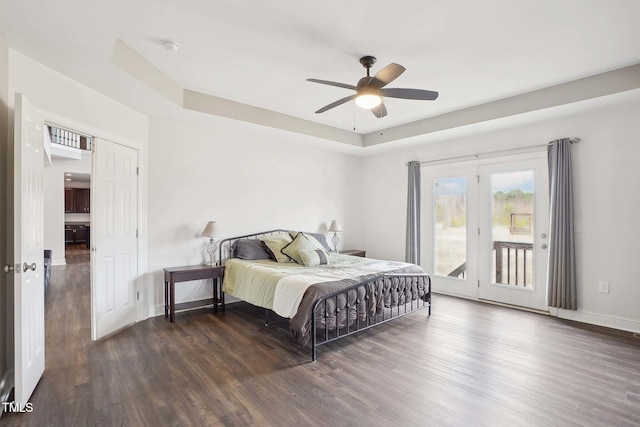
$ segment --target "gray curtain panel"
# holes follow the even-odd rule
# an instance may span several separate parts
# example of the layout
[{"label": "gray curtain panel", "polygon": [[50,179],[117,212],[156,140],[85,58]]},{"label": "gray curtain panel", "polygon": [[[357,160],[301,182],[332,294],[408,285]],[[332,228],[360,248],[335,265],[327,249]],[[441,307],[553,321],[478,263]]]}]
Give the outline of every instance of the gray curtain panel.
[{"label": "gray curtain panel", "polygon": [[412,161],[408,163],[408,187],[407,210],[406,237],[405,261],[414,264],[419,264],[420,260],[420,206],[421,196],[420,183],[421,179],[420,170],[420,162],[416,161]]},{"label": "gray curtain panel", "polygon": [[572,182],[571,149],[570,139],[565,138],[550,142],[548,149],[549,178],[550,192],[550,218],[547,287],[547,304],[552,307],[573,310],[577,310],[574,226],[573,189]]}]

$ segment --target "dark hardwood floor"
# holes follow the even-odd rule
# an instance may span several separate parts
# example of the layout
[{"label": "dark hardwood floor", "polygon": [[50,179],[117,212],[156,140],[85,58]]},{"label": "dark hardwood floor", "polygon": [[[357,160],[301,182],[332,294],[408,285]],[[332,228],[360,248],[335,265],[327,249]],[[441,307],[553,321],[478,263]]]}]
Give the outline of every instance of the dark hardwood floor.
[{"label": "dark hardwood floor", "polygon": [[46,297],[47,342],[46,370],[32,398],[32,414],[4,414],[0,424],[20,426],[354,426],[640,426],[640,339],[513,309],[435,295],[432,317],[421,311],[340,342],[321,347],[318,362],[310,363],[308,350],[295,346],[284,324],[263,326],[264,312],[243,303],[229,304],[225,314],[201,310],[178,313],[174,325],[160,317],[145,320],[107,339],[95,343],[90,340],[88,261],[53,268],[52,283]]}]

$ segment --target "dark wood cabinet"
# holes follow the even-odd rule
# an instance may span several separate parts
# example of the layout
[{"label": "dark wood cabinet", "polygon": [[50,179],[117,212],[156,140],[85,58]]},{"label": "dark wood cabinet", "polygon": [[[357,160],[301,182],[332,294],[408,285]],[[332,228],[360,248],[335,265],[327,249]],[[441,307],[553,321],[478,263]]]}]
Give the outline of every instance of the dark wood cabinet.
[{"label": "dark wood cabinet", "polygon": [[69,225],[65,225],[65,244],[74,244],[75,242],[75,235],[74,231],[75,231],[73,227]]},{"label": "dark wood cabinet", "polygon": [[90,189],[78,188],[65,188],[65,213],[90,213]]},{"label": "dark wood cabinet", "polygon": [[65,244],[84,244],[89,248],[90,240],[90,226],[82,224],[65,224]]},{"label": "dark wood cabinet", "polygon": [[90,189],[80,189],[76,188],[78,189],[74,189],[74,211],[78,213],[86,213],[90,212]]},{"label": "dark wood cabinet", "polygon": [[66,213],[70,213],[74,212],[74,189],[72,188],[65,188],[64,197],[65,214]]}]

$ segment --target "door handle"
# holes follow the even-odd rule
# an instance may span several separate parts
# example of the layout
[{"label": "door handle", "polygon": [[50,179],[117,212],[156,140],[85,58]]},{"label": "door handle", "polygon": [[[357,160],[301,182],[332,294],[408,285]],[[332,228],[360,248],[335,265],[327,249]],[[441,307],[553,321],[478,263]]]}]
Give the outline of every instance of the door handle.
[{"label": "door handle", "polygon": [[10,264],[6,264],[3,268],[3,271],[6,273],[10,273],[8,272],[14,271],[15,268],[14,265]]},{"label": "door handle", "polygon": [[541,247],[543,249],[547,249],[547,245],[546,244],[542,244]]},{"label": "door handle", "polygon": [[24,261],[23,267],[23,271],[26,272],[30,269],[33,271],[36,271],[36,264],[35,262],[30,265],[25,262]]}]

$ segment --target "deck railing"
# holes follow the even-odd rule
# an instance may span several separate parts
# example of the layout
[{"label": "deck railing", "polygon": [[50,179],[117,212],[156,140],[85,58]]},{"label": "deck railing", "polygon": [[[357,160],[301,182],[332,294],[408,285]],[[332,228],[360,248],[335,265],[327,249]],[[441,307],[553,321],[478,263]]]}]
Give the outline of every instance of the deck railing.
[{"label": "deck railing", "polygon": [[530,264],[533,257],[533,243],[494,241],[496,281],[496,283],[527,287],[532,285],[532,269]]},{"label": "deck railing", "polygon": [[[533,244],[529,243],[498,241],[494,241],[494,256],[496,277],[495,278],[495,283],[505,284],[528,287],[532,285],[532,269],[531,265],[533,254]],[[448,277],[465,278],[467,265],[465,261],[449,273]]]}]

